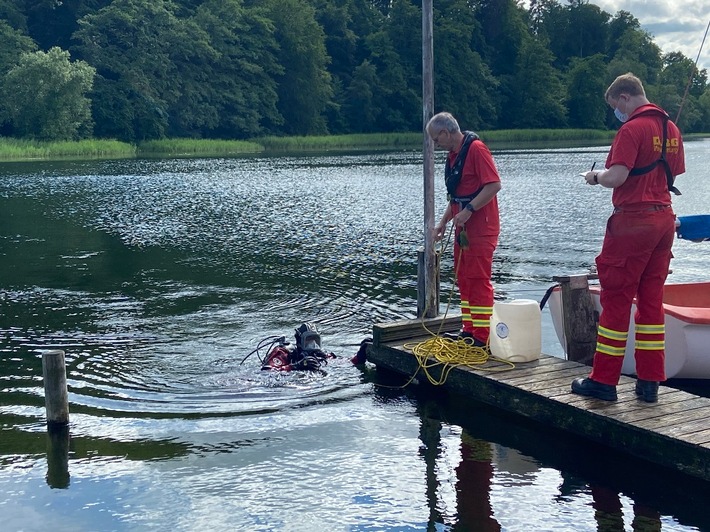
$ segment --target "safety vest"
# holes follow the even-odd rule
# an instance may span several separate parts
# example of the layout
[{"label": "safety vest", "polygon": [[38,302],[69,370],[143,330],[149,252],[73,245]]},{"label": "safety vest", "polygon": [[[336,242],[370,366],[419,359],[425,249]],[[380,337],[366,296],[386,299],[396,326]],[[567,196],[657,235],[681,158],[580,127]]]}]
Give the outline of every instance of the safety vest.
[{"label": "safety vest", "polygon": [[453,164],[450,164],[448,158],[445,167],[445,182],[449,201],[468,202],[479,193],[478,192],[466,197],[456,197],[456,190],[462,178],[463,168],[472,142],[480,138],[476,133],[469,131],[465,131],[462,146]]}]

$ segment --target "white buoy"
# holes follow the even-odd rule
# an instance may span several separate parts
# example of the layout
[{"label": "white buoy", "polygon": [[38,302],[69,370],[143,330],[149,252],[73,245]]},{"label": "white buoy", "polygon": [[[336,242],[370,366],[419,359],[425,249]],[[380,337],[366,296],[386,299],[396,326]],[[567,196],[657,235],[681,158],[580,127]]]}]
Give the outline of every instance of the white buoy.
[{"label": "white buoy", "polygon": [[516,363],[528,362],[539,359],[541,352],[541,311],[538,303],[533,300],[520,299],[507,302],[495,302],[490,324],[490,344],[491,354],[496,358]]}]

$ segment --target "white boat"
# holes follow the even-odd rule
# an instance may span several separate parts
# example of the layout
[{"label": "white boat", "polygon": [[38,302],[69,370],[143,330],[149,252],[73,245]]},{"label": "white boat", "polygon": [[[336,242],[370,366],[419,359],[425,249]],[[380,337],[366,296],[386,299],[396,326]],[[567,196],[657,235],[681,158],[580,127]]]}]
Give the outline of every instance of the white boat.
[{"label": "white boat", "polygon": [[[665,368],[667,378],[702,379],[710,379],[710,281],[699,283],[670,283],[665,285],[664,292],[665,326]],[[548,301],[556,333],[561,344],[565,349],[567,344],[564,334],[561,289],[558,285],[552,292]],[[633,305],[630,318],[629,335],[622,371],[625,375],[636,375],[633,338],[635,305]],[[601,306],[599,300],[600,288],[597,284],[589,287],[596,311],[601,312]]]}]

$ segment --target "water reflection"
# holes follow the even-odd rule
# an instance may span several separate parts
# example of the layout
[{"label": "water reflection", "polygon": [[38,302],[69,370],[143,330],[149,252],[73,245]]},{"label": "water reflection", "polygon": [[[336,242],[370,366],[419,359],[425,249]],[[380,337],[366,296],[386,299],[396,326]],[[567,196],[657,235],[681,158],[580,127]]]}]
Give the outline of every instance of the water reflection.
[{"label": "water reflection", "polygon": [[[421,154],[420,153],[301,157],[0,164],[0,492],[0,506],[10,530],[38,528],[58,511],[66,519],[66,529],[196,528],[277,530],[309,524],[310,529],[440,529],[444,527],[516,530],[531,524],[594,530],[591,485],[617,493],[627,526],[631,505],[642,502],[661,513],[665,529],[707,525],[707,519],[689,506],[696,494],[684,492],[684,482],[667,481],[682,497],[666,498],[636,463],[620,476],[563,438],[540,433],[467,404],[467,416],[440,401],[383,388],[369,370],[359,371],[348,362],[374,323],[413,317],[416,309],[416,251],[422,242]],[[604,156],[604,147],[572,150],[508,151],[495,154],[505,183],[500,198],[503,229],[494,267],[496,298],[542,298],[554,275],[586,272],[600,247],[609,206],[609,192],[583,186],[575,174]],[[254,365],[238,363],[267,335],[290,335],[303,320],[318,323],[327,349],[339,355],[324,376],[267,374]],[[46,445],[39,350],[60,348],[66,352],[72,428],[65,468],[66,446],[53,458]],[[704,171],[710,158],[709,143],[687,143],[688,171],[680,188],[689,192],[675,200],[678,214],[701,214],[710,202]],[[710,247],[679,241],[674,248],[674,278],[679,281],[706,278]],[[552,355],[561,353],[548,313],[543,313],[543,349]],[[288,489],[306,502],[329,496],[329,505],[297,508],[289,497],[268,497]],[[443,257],[442,295],[451,292],[451,257]],[[444,183],[437,182],[437,209],[443,209]],[[53,499],[44,494],[48,485],[65,488]],[[580,488],[567,490],[569,474],[579,479]]]},{"label": "water reflection", "polygon": [[[502,412],[479,403],[465,403],[464,397],[433,394],[418,390],[416,394],[421,420],[419,436],[421,441],[420,454],[426,465],[426,491],[430,514],[428,530],[437,530],[444,526],[448,530],[545,530],[562,527],[562,529],[612,531],[629,529],[637,531],[683,529],[661,513],[667,512],[681,523],[690,523],[702,530],[710,525],[710,518],[703,508],[703,482],[680,477],[676,473],[664,472],[606,448],[601,448],[558,432],[527,424]],[[663,489],[672,484],[673,490]]]}]

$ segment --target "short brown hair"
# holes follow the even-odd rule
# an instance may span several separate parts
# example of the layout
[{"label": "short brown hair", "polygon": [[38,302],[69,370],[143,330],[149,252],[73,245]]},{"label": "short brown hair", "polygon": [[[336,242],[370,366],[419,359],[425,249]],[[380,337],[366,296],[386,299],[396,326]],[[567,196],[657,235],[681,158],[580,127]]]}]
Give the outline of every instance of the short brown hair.
[{"label": "short brown hair", "polygon": [[611,98],[617,99],[622,94],[627,94],[631,96],[645,96],[645,91],[642,83],[640,79],[631,73],[630,72],[619,76],[615,79],[607,89],[605,93],[605,101],[607,101]]}]

